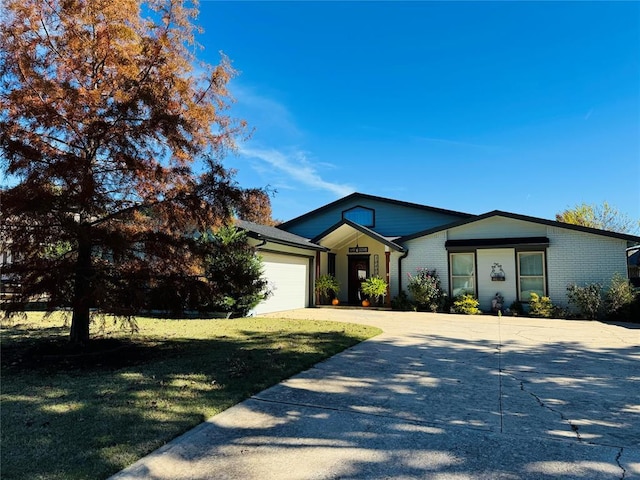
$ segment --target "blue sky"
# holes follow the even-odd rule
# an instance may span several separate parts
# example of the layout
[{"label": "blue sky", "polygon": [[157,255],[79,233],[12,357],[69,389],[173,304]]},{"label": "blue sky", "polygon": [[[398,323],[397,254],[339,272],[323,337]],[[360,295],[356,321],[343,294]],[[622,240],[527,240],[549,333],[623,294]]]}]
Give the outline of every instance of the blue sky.
[{"label": "blue sky", "polygon": [[288,220],[355,191],[476,214],[496,209],[550,219],[563,210],[583,202],[601,205],[605,200],[631,218],[640,219],[640,2],[297,2],[202,1],[198,22],[205,30],[199,40],[205,48],[198,56],[209,63],[217,63],[222,50],[241,74],[230,83],[236,101],[231,112],[248,121],[255,131],[224,164],[238,170],[237,179],[244,187],[270,187],[278,190],[272,200],[274,218]]}]

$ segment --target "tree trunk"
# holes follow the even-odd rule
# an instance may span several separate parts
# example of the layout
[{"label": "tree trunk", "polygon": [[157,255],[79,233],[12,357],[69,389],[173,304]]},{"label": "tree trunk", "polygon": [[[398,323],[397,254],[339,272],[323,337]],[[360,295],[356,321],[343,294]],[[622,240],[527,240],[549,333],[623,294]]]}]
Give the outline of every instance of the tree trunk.
[{"label": "tree trunk", "polygon": [[70,335],[70,342],[75,345],[82,346],[86,346],[89,341],[90,310],[91,304],[91,242],[84,240],[80,240],[78,250],[78,256],[76,266],[74,282],[74,293],[72,305],[73,311]]}]

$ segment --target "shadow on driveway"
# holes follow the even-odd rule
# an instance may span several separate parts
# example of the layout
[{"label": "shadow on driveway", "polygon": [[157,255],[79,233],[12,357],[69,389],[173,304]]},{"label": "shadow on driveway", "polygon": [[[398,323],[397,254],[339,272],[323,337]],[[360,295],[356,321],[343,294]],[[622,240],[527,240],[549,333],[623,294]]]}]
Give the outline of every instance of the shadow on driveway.
[{"label": "shadow on driveway", "polygon": [[554,320],[475,318],[428,314],[405,316],[368,312],[365,317],[350,319],[382,327],[386,333],[356,346],[229,409],[118,474],[113,479],[267,479],[384,478],[483,479],[627,479],[640,477],[640,380],[638,338],[635,331],[595,322],[565,322]]}]

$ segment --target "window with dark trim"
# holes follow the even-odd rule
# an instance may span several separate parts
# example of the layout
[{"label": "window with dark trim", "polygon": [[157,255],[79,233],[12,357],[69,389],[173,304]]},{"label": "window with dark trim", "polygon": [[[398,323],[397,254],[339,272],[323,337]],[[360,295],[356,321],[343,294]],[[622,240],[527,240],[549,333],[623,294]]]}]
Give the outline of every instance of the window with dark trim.
[{"label": "window with dark trim", "polygon": [[328,253],[328,274],[334,276],[335,278],[336,272],[336,254],[334,253]]},{"label": "window with dark trim", "polygon": [[531,297],[531,293],[536,293],[541,297],[546,295],[545,260],[543,251],[519,251],[517,254],[518,260],[517,264],[518,270],[518,297],[521,302],[529,302]]},{"label": "window with dark trim", "polygon": [[453,252],[449,254],[450,264],[450,285],[452,298],[465,294],[476,295],[475,278],[475,252]]},{"label": "window with dark trim", "polygon": [[365,227],[375,227],[375,210],[364,207],[358,206],[344,211],[342,215],[343,219],[347,219]]}]

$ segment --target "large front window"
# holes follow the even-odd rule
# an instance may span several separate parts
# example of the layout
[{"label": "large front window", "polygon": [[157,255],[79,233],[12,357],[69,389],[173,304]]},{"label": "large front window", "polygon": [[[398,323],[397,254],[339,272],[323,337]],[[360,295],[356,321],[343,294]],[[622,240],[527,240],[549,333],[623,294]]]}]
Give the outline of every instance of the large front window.
[{"label": "large front window", "polygon": [[475,263],[474,253],[450,253],[451,288],[452,296],[455,297],[466,294],[470,294],[475,296],[475,283],[474,279]]},{"label": "large front window", "polygon": [[529,302],[531,297],[531,293],[535,293],[541,297],[545,295],[545,287],[544,252],[518,252],[518,259],[519,289],[519,300],[525,302]]}]

